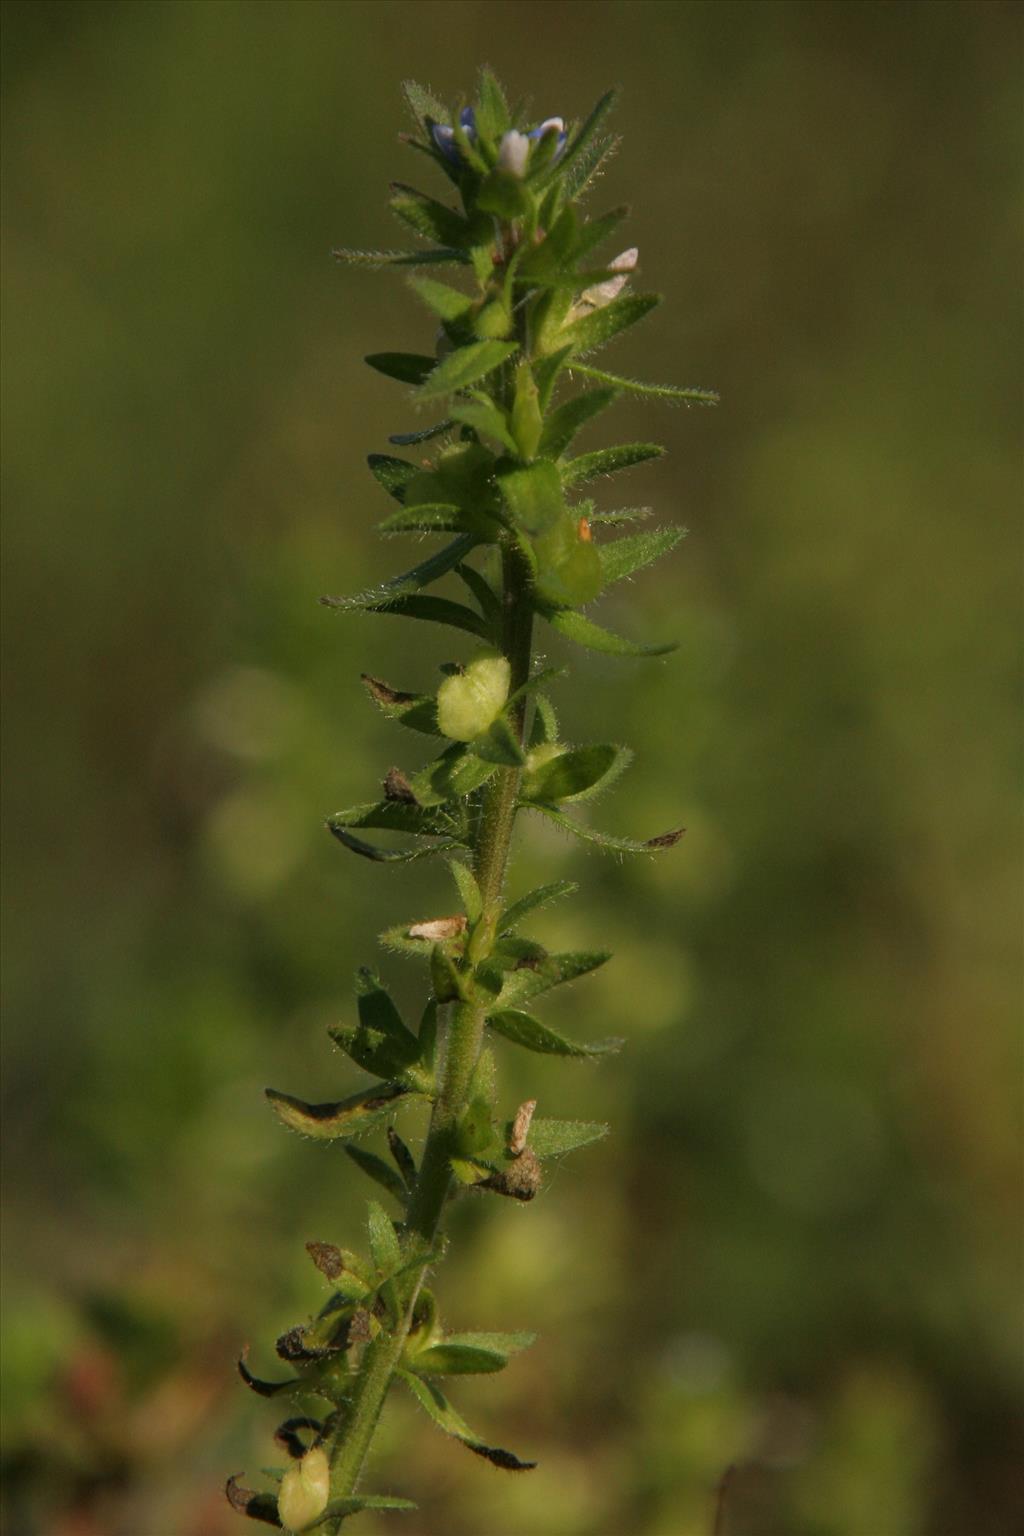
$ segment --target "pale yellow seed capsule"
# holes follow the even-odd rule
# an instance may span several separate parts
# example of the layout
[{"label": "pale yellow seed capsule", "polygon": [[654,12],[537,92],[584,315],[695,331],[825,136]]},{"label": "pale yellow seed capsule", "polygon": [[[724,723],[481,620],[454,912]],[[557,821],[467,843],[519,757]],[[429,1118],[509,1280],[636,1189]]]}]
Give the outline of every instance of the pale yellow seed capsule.
[{"label": "pale yellow seed capsule", "polygon": [[319,1447],[306,1452],[299,1463],[284,1473],[278,1495],[278,1514],[284,1528],[291,1532],[304,1532],[323,1514],[328,1504],[330,1488],[330,1468],[326,1453]]},{"label": "pale yellow seed capsule", "polygon": [[471,662],[462,673],[446,678],[439,689],[437,697],[437,714],[439,728],[444,736],[456,741],[469,742],[489,728],[500,713],[507,699],[510,685],[510,664],[505,657],[484,655]]}]

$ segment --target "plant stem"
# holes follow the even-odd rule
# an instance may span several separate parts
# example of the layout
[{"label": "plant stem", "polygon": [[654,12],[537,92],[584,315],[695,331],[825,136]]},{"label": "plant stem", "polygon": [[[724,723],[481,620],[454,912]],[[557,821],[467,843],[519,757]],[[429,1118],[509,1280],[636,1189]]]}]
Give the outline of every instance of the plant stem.
[{"label": "plant stem", "polygon": [[[446,1035],[443,1073],[417,1178],[409,1199],[405,1242],[423,1252],[423,1266],[412,1271],[406,1290],[406,1304],[402,1322],[392,1333],[381,1334],[367,1345],[332,1455],[331,1497],[337,1499],[355,1492],[394,1371],[399,1362],[451,1185],[450,1160],[454,1152],[457,1128],[467,1103],[470,1084],[482,1045],[488,999],[473,997],[471,982],[469,996],[452,1007]],[[482,928],[492,936],[496,933],[519,792],[520,769],[502,766],[489,782],[475,851],[474,870],[483,901]],[[528,681],[530,675],[533,613],[529,569],[517,546],[502,546],[502,650],[511,665],[510,691],[514,693]],[[515,705],[511,722],[521,744],[524,736],[525,698]]]}]

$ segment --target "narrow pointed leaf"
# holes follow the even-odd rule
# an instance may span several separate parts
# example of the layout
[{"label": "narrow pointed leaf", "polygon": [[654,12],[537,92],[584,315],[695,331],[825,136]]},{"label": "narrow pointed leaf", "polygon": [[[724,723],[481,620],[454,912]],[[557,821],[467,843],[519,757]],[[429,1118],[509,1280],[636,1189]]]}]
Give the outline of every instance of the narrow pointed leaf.
[{"label": "narrow pointed leaf", "polygon": [[486,1350],[501,1354],[507,1357],[519,1353],[533,1345],[538,1337],[535,1333],[524,1331],[514,1332],[463,1331],[446,1336],[444,1343],[451,1345],[462,1345]]},{"label": "narrow pointed leaf", "polygon": [[[393,1127],[389,1127],[387,1134],[389,1149],[398,1169],[401,1181],[406,1191],[411,1191],[415,1186],[417,1175],[416,1164],[408,1147]],[[421,1051],[424,1043],[421,1037]]]},{"label": "narrow pointed leaf", "polygon": [[622,205],[597,218],[587,220],[579,226],[573,254],[577,261],[585,254],[607,239],[610,235],[629,214],[629,206]]},{"label": "narrow pointed leaf", "polygon": [[472,299],[464,293],[432,278],[416,277],[408,280],[411,288],[430,310],[443,321],[453,322],[461,318],[472,306]]},{"label": "narrow pointed leaf", "polygon": [[576,434],[584,424],[612,404],[618,396],[618,390],[609,387],[589,390],[565,402],[554,410],[547,419],[539,448],[540,454],[552,458],[558,458],[566,451]]},{"label": "narrow pointed leaf", "polygon": [[420,472],[418,466],[396,457],[382,454],[370,454],[367,460],[368,465],[377,480],[394,499],[401,503],[404,497],[405,487]]},{"label": "narrow pointed leaf", "polygon": [[462,390],[482,379],[518,351],[518,343],[493,340],[484,340],[456,349],[440,361],[420,386],[418,393],[420,399],[431,399]]},{"label": "narrow pointed leaf", "polygon": [[417,354],[386,352],[366,356],[365,362],[376,371],[400,382],[419,385],[428,377],[436,365],[436,358]]},{"label": "narrow pointed leaf", "polygon": [[368,1207],[368,1230],[370,1251],[375,1267],[379,1273],[391,1276],[402,1266],[402,1252],[394,1226],[384,1209],[376,1201],[370,1200]]},{"label": "narrow pointed leaf", "polygon": [[432,695],[420,695],[394,690],[380,680],[363,673],[362,680],[371,696],[386,717],[395,720],[416,732],[435,736],[439,734],[436,715],[436,698]]},{"label": "narrow pointed leaf", "polygon": [[386,536],[408,533],[419,533],[462,532],[463,524],[459,507],[449,503],[426,503],[407,508],[403,507],[377,524],[377,531]]},{"label": "narrow pointed leaf", "polygon": [[515,455],[518,451],[517,445],[508,427],[504,413],[492,403],[479,401],[458,404],[451,408],[451,415],[454,420],[465,426],[469,427],[479,435],[489,436]]},{"label": "narrow pointed leaf", "polygon": [[343,610],[383,611],[437,580],[458,565],[473,546],[475,541],[472,535],[464,534],[441,550],[403,574],[365,592],[349,596],[321,598],[326,605]]},{"label": "narrow pointed leaf", "polygon": [[592,309],[563,327],[558,337],[559,346],[571,346],[576,353],[586,354],[603,346],[617,335],[641,321],[662,301],[660,295],[625,293],[599,308]]},{"label": "narrow pointed leaf", "polygon": [[357,981],[358,1022],[345,1021],[330,1026],[328,1034],[363,1069],[386,1080],[402,1080],[419,1059],[419,1045],[416,1037],[404,1024],[390,997],[372,971],[364,967],[359,973]]},{"label": "narrow pointed leaf", "polygon": [[426,239],[434,241],[442,248],[465,250],[473,243],[471,227],[465,218],[455,210],[403,183],[394,183],[390,206],[396,216]]},{"label": "narrow pointed leaf", "polygon": [[479,920],[483,912],[483,902],[479,886],[473,872],[468,865],[454,858],[448,863],[463,903],[467,919],[471,925]]},{"label": "narrow pointed leaf", "polygon": [[602,96],[566,147],[565,153],[549,174],[559,175],[575,166],[594,141],[603,122],[614,105],[617,95],[616,90],[612,89]]},{"label": "narrow pointed leaf", "polygon": [[[606,1136],[610,1128],[607,1124],[534,1117],[526,1140],[528,1147],[541,1159],[562,1155],[592,1143]],[[512,1121],[506,1129],[511,1133]]]},{"label": "narrow pointed leaf", "polygon": [[345,1147],[345,1152],[359,1168],[395,1198],[404,1206],[408,1191],[403,1181],[395,1169],[374,1154],[367,1151],[357,1144],[349,1142]]},{"label": "narrow pointed leaf", "polygon": [[413,446],[432,439],[450,430],[452,423],[447,419],[433,426],[408,433],[394,434],[389,437],[388,441],[395,446]]},{"label": "narrow pointed leaf", "polygon": [[690,405],[713,406],[718,404],[720,398],[716,391],[695,387],[684,387],[646,383],[608,372],[575,361],[572,365],[573,370],[623,392]]},{"label": "narrow pointed leaf", "polygon": [[453,799],[464,798],[488,780],[496,772],[497,765],[484,760],[461,744],[454,744],[413,778],[412,787],[417,799],[425,806],[437,806]]},{"label": "narrow pointed leaf", "polygon": [[[368,605],[365,611],[374,612],[445,625],[471,634],[485,640],[492,639],[490,627],[482,617],[466,606],[450,600],[419,593],[388,599],[385,603]],[[323,597],[319,601],[327,606],[355,611],[351,600]]]},{"label": "narrow pointed leaf", "polygon": [[572,894],[578,889],[578,883],[564,880],[543,885],[534,889],[515,901],[503,911],[498,922],[497,931],[500,935],[510,933],[532,913],[557,900]]},{"label": "narrow pointed leaf", "polygon": [[622,141],[617,135],[602,137],[592,137],[580,151],[574,161],[566,170],[565,183],[567,194],[574,199],[578,198],[589,185],[598,179]]},{"label": "narrow pointed leaf", "polygon": [[448,814],[434,807],[419,806],[396,800],[385,800],[358,805],[334,814],[327,822],[329,830],[336,836],[341,830],[356,829],[378,829],[429,837],[450,837],[455,835],[458,829],[456,824]]},{"label": "narrow pointed leaf", "polygon": [[639,443],[632,443],[597,450],[568,461],[561,466],[562,484],[567,487],[578,485],[598,477],[612,474],[662,456],[666,450],[660,445]]},{"label": "narrow pointed leaf", "polygon": [[337,1102],[310,1104],[287,1094],[267,1088],[265,1094],[278,1116],[286,1126],[314,1139],[333,1140],[358,1135],[377,1124],[393,1112],[399,1100],[407,1096],[409,1090],[402,1085],[390,1084],[368,1090]]},{"label": "narrow pointed leaf", "polygon": [[674,548],[685,537],[686,531],[683,527],[673,526],[627,536],[598,546],[598,554],[606,584],[623,579],[646,567]]},{"label": "narrow pointed leaf", "polygon": [[559,985],[576,980],[605,964],[612,957],[608,951],[582,951],[545,955],[506,974],[499,998],[497,1011],[528,1001]]},{"label": "narrow pointed leaf", "polygon": [[524,784],[524,799],[548,803],[583,800],[611,786],[630,763],[633,755],[630,749],[612,744],[596,744],[564,752],[526,775],[528,788]]},{"label": "narrow pointed leaf", "polygon": [[473,753],[484,761],[500,765],[519,767],[525,762],[525,755],[515,732],[511,726],[506,715],[502,714],[493,722],[488,731],[475,738],[470,745]]},{"label": "narrow pointed leaf", "polygon": [[441,1343],[420,1351],[410,1363],[410,1369],[420,1376],[440,1376],[495,1373],[507,1366],[507,1356],[503,1353],[481,1347],[454,1343],[449,1339]]},{"label": "narrow pointed leaf", "polygon": [[442,248],[419,251],[369,251],[346,248],[335,248],[331,253],[334,259],[345,264],[369,268],[379,268],[387,266],[419,267],[424,266],[455,265],[459,266],[466,265],[469,259],[463,250],[452,248]]},{"label": "narrow pointed leaf", "polygon": [[411,79],[402,82],[401,89],[409,109],[415,121],[425,134],[429,134],[429,126],[432,122],[443,123],[447,121],[448,115],[447,110],[429,90]]},{"label": "narrow pointed leaf", "polygon": [[621,853],[650,853],[665,850],[674,845],[682,835],[682,830],[671,831],[644,841],[604,833],[577,820],[549,805],[530,804],[529,809],[537,812],[578,838],[608,852]]},{"label": "narrow pointed leaf", "polygon": [[494,625],[501,618],[501,602],[486,578],[468,564],[460,564],[455,570],[476,600],[485,619]]},{"label": "narrow pointed leaf", "polygon": [[587,513],[588,521],[593,525],[618,525],[629,522],[648,520],[653,514],[653,509],[645,506],[616,509],[608,511],[597,511],[592,508]]},{"label": "narrow pointed leaf", "polygon": [[574,1042],[554,1031],[530,1014],[517,1009],[501,1009],[487,1015],[488,1025],[504,1038],[534,1052],[569,1057],[590,1057],[617,1052],[624,1042],[618,1038],[588,1043]]},{"label": "narrow pointed leaf", "polygon": [[412,1372],[399,1368],[396,1373],[407,1385],[417,1400],[433,1420],[445,1433],[459,1440],[475,1453],[504,1469],[514,1471],[529,1470],[536,1466],[536,1462],[525,1462],[506,1450],[488,1445],[475,1434],[433,1383],[420,1379]]},{"label": "narrow pointed leaf", "polygon": [[535,704],[535,712],[529,735],[529,746],[535,746],[556,743],[558,739],[558,725],[556,712],[547,695],[538,695]]},{"label": "narrow pointed leaf", "polygon": [[677,642],[669,642],[652,645],[631,641],[603,628],[579,612],[571,609],[542,608],[540,611],[547,621],[566,638],[585,648],[606,654],[622,656],[653,657],[669,654],[677,648]]},{"label": "narrow pointed leaf", "polygon": [[364,1511],[411,1511],[418,1507],[414,1502],[400,1497],[353,1494],[329,1503],[323,1514],[309,1529],[317,1530],[329,1525],[333,1522]]}]

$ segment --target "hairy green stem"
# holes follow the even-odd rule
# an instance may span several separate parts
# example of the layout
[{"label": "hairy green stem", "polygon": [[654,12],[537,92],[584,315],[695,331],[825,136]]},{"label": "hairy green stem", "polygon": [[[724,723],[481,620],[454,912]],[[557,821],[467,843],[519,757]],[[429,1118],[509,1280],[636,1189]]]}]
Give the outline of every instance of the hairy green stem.
[{"label": "hairy green stem", "polygon": [[[458,1125],[467,1104],[472,1075],[481,1050],[488,1001],[470,996],[452,1006],[446,1033],[442,1077],[416,1182],[409,1199],[405,1242],[423,1251],[423,1265],[412,1271],[406,1287],[403,1320],[392,1332],[379,1334],[366,1348],[332,1454],[331,1497],[342,1498],[355,1491],[396,1366],[400,1360],[451,1185],[451,1162]],[[481,927],[493,937],[496,933],[520,786],[520,769],[501,767],[488,784],[475,851],[474,872],[484,901]],[[514,693],[528,681],[530,672],[533,610],[529,569],[518,547],[503,546],[502,649],[511,666],[510,690]],[[525,725],[524,697],[514,705],[512,725],[521,743]]]}]

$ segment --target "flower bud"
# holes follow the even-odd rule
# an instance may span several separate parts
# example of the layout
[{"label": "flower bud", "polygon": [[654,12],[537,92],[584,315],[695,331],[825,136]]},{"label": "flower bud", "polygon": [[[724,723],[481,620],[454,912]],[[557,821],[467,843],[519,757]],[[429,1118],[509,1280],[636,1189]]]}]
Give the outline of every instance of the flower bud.
[{"label": "flower bud", "polygon": [[511,130],[503,135],[498,151],[497,166],[499,170],[518,179],[524,176],[530,152],[530,137],[515,130]]},{"label": "flower bud", "polygon": [[282,1479],[278,1496],[278,1515],[285,1529],[292,1532],[304,1532],[323,1514],[328,1505],[330,1486],[330,1468],[327,1456],[323,1449],[316,1447],[306,1453],[298,1464],[286,1471]]},{"label": "flower bud", "polygon": [[485,653],[469,664],[464,671],[446,679],[439,688],[437,698],[437,718],[441,734],[455,741],[469,742],[489,728],[500,713],[507,699],[510,685],[510,664],[504,657]]}]

